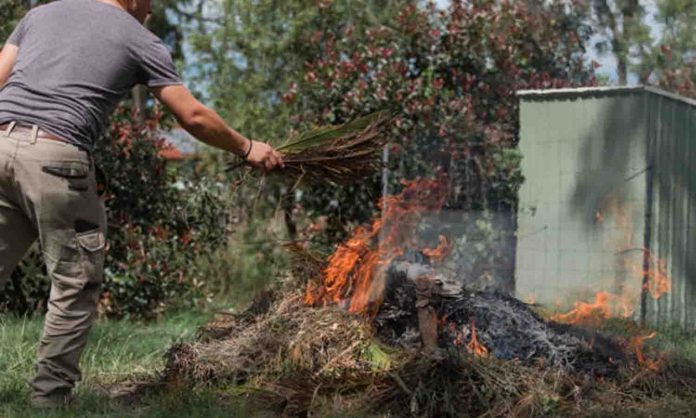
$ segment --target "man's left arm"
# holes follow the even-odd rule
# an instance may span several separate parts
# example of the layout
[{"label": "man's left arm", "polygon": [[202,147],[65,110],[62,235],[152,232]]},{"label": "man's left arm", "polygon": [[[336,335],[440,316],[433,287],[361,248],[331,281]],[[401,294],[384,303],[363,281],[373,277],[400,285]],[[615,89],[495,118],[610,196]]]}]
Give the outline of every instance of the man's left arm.
[{"label": "man's left arm", "polygon": [[2,88],[8,80],[14,66],[17,56],[18,50],[18,46],[8,43],[4,47],[0,53],[0,88]]}]

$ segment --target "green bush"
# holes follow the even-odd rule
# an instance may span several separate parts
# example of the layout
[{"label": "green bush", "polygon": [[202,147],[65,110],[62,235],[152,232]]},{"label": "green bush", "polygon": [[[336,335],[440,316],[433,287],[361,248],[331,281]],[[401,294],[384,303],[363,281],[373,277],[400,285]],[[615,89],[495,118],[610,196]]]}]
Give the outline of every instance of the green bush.
[{"label": "green bush", "polygon": [[273,228],[280,229],[284,228],[284,224],[270,225],[268,221],[260,217],[242,225],[229,239],[227,245],[218,249],[212,256],[199,259],[198,274],[207,278],[206,285],[214,297],[214,301],[228,305],[232,302],[244,302],[249,300],[258,292],[281,277],[289,264],[286,251],[279,242],[271,238],[273,234],[268,230]]},{"label": "green bush", "polygon": [[[199,178],[193,174],[184,179],[176,175],[176,170],[169,169],[160,154],[166,143],[158,136],[159,116],[142,124],[125,108],[121,108],[114,116],[107,132],[97,144],[94,155],[97,164],[106,174],[109,186],[105,195],[108,217],[107,248],[103,292],[100,302],[100,313],[110,317],[155,317],[169,307],[195,304],[208,299],[205,278],[198,273],[197,266],[201,259],[208,257],[224,244],[225,228],[225,213],[222,199],[223,185],[208,177]],[[39,255],[34,250],[14,273],[8,286],[0,292],[0,310],[22,315],[44,310],[50,285]]]},{"label": "green bush", "polygon": [[46,275],[45,268],[42,258],[38,253],[37,248],[33,248],[31,252],[24,258],[20,264],[13,272],[9,281],[5,287],[0,289],[0,312],[10,312],[20,316],[29,315],[36,311],[41,311],[46,304],[48,298],[50,287],[50,282]]}]

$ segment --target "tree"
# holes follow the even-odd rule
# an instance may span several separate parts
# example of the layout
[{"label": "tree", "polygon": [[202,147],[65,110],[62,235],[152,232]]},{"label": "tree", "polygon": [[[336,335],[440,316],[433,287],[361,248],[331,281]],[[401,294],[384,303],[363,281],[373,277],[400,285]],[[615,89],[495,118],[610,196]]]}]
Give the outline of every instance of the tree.
[{"label": "tree", "polygon": [[4,44],[4,42],[10,35],[20,18],[25,14],[28,9],[28,2],[24,0],[5,0],[0,8],[0,42]]},{"label": "tree", "polygon": [[[605,37],[594,46],[600,54],[612,54],[617,61],[618,85],[626,85],[628,81],[628,75],[631,69],[636,68],[645,69],[652,56],[653,46],[649,26],[645,23],[646,12],[645,7],[637,0],[591,0],[592,11],[591,16],[597,32]],[[645,83],[649,74],[639,70],[639,78],[641,82]]]},{"label": "tree", "polygon": [[658,44],[654,49],[654,58],[647,64],[652,64],[651,68],[646,68],[645,73],[649,72],[660,86],[668,90],[674,91],[687,96],[696,97],[696,39],[696,1],[690,0],[663,0],[658,3],[658,11],[656,19],[662,26],[663,30]]},{"label": "tree", "polygon": [[[391,22],[403,5],[418,3],[414,0],[371,0],[367,1],[349,0],[293,0],[289,1],[263,0],[255,2],[231,0],[219,0],[215,2],[197,2],[190,6],[187,16],[196,29],[189,38],[196,58],[193,81],[204,88],[208,101],[236,128],[250,137],[276,142],[290,134],[292,108],[286,105],[294,100],[296,87],[302,80],[306,63],[314,61],[324,55],[324,43],[346,32],[363,32],[369,26]],[[242,222],[249,222],[263,210],[267,216],[279,203],[286,213],[287,227],[292,237],[295,230],[292,217],[293,196],[287,194],[287,189],[275,184],[264,184],[265,193],[259,193],[256,187],[240,186],[232,217]],[[251,203],[260,195],[267,196],[264,204]]]},{"label": "tree", "polygon": [[[373,26],[364,31],[336,31],[315,40],[322,54],[306,64],[301,83],[286,94],[293,116],[293,126],[300,130],[312,124],[339,123],[374,110],[391,109],[397,116],[390,136],[391,190],[396,192],[400,180],[445,172],[450,183],[448,207],[460,216],[452,224],[435,226],[459,228],[460,263],[456,267],[470,269],[459,277],[475,278],[488,276],[509,284],[511,276],[511,258],[514,253],[514,221],[517,190],[522,180],[519,170],[517,91],[521,89],[555,88],[590,85],[595,82],[592,69],[585,66],[584,52],[591,31],[584,23],[584,9],[570,5],[539,0],[523,2],[453,1],[448,10],[440,11],[431,6],[424,9],[412,4],[401,8],[397,16],[386,24]],[[373,215],[377,199],[381,194],[380,179],[376,178],[358,186],[345,188],[323,187],[303,191],[301,204],[315,215],[329,214],[336,226],[362,222]]]},{"label": "tree", "polygon": [[188,16],[198,23],[198,33],[191,33],[191,41],[195,51],[198,79],[206,88],[210,101],[219,112],[245,134],[264,139],[277,139],[286,135],[290,116],[289,109],[282,103],[289,98],[283,94],[292,90],[292,86],[298,82],[306,62],[321,56],[323,47],[320,40],[336,36],[344,30],[362,31],[369,25],[384,22],[403,5],[417,2],[404,0],[369,1],[347,0],[265,0],[254,2],[231,0],[220,0],[206,6],[191,7],[199,14]]},{"label": "tree", "polygon": [[[696,52],[696,2],[692,0],[660,0],[656,2],[657,11],[653,17],[648,14],[645,4],[637,0],[592,0],[591,5],[591,21],[596,32],[604,37],[595,46],[599,54],[612,54],[617,62],[618,85],[626,85],[630,74],[634,74],[640,84],[656,84],[665,89],[696,98],[695,76],[694,68]],[[655,23],[652,30],[648,22],[652,17]]]}]

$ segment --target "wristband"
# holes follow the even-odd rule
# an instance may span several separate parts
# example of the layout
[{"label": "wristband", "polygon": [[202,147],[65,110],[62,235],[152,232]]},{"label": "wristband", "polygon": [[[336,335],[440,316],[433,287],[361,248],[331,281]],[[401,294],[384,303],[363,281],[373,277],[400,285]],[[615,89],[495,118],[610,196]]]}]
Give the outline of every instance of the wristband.
[{"label": "wristband", "polygon": [[246,160],[248,156],[249,156],[252,150],[253,146],[253,141],[249,139],[250,145],[248,150],[242,158],[245,160]]}]

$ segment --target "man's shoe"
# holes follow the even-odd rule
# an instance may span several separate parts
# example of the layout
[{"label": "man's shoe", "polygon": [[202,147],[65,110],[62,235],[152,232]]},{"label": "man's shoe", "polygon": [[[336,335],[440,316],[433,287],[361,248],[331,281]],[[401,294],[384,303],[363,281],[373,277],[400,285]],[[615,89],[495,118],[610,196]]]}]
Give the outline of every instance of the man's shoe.
[{"label": "man's shoe", "polygon": [[42,409],[54,409],[61,408],[65,407],[74,401],[75,399],[74,395],[69,391],[57,391],[53,393],[46,396],[32,396],[31,401],[31,406],[35,408]]}]

